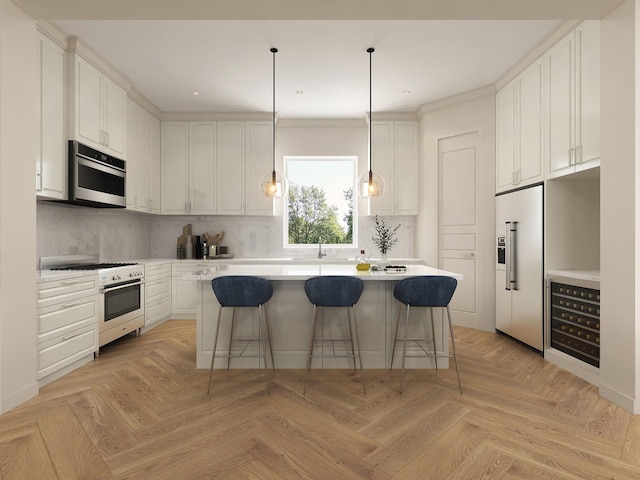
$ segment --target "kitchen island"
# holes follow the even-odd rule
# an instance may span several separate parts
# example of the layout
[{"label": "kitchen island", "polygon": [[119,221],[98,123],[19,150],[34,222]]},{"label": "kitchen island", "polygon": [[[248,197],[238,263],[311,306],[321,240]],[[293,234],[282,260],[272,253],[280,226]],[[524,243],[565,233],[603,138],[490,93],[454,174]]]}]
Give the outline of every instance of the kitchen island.
[{"label": "kitchen island", "polygon": [[[389,368],[393,335],[398,306],[393,296],[393,286],[401,279],[419,275],[432,275],[451,276],[462,281],[462,275],[423,265],[407,265],[406,271],[397,272],[373,271],[358,271],[353,264],[229,264],[217,264],[197,272],[185,275],[184,279],[198,282],[197,295],[197,368],[210,368],[212,344],[217,323],[219,305],[211,287],[211,281],[214,277],[229,275],[253,275],[269,279],[273,285],[274,295],[267,305],[272,333],[272,346],[276,368],[305,368],[311,324],[312,306],[309,302],[304,291],[304,280],[319,275],[349,275],[361,278],[364,282],[363,293],[356,307],[360,343],[364,368]],[[325,309],[318,316],[318,330],[325,340],[344,338],[345,321],[337,321],[339,315],[346,317],[346,309]],[[237,309],[235,335],[240,337],[254,334],[257,327],[257,314],[255,309]],[[353,368],[353,363],[346,359],[326,358],[321,360],[314,360],[313,368]],[[230,321],[224,320],[220,329],[218,349],[221,353],[227,352]],[[448,329],[442,330],[440,321],[435,323],[438,348],[448,352]],[[231,368],[259,368],[258,360],[254,358],[232,360]],[[407,368],[433,368],[433,361],[428,359],[407,359]],[[331,343],[326,341],[322,344],[324,348],[344,351],[344,342],[335,341]],[[216,359],[215,367],[226,368],[226,359]],[[446,367],[447,361],[441,360],[437,367]],[[225,309],[224,315],[231,315],[231,309]],[[398,356],[393,367],[401,365]]]}]

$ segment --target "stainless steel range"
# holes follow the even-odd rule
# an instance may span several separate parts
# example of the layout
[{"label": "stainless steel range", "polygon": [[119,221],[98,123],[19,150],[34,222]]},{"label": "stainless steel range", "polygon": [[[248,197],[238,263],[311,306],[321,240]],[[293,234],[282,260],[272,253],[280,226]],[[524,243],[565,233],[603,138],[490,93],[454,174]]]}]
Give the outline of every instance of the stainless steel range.
[{"label": "stainless steel range", "polygon": [[41,270],[82,271],[97,271],[99,286],[99,343],[100,347],[134,330],[139,334],[139,329],[144,326],[144,304],[145,292],[144,265],[135,263],[99,263],[97,255],[82,256],[78,255],[41,258]]}]

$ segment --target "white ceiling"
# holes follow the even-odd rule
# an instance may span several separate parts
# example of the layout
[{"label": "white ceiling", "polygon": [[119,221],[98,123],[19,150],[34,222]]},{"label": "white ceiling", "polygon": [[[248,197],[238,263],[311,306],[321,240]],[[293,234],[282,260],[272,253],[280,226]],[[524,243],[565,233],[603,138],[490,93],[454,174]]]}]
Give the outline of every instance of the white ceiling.
[{"label": "white ceiling", "polygon": [[362,118],[369,106],[369,60],[366,48],[373,47],[373,111],[413,111],[425,103],[493,83],[557,25],[560,18],[601,18],[621,0],[460,0],[328,0],[312,3],[308,0],[181,0],[127,0],[94,0],[13,0],[37,18],[53,20],[70,35],[76,35],[132,81],[138,91],[164,112],[270,112],[272,107],[272,46],[280,49],[276,56],[276,108],[281,118]]}]

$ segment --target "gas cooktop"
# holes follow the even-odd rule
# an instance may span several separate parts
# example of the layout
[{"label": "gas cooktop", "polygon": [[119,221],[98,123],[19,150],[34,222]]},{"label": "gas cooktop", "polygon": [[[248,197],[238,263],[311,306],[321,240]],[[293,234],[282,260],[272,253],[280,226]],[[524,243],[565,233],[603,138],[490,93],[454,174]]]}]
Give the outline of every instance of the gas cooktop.
[{"label": "gas cooktop", "polygon": [[114,262],[100,263],[98,255],[68,255],[66,256],[59,256],[41,257],[40,262],[40,266],[41,270],[69,271],[94,270],[98,270],[131,266],[138,265],[137,263]]},{"label": "gas cooktop", "polygon": [[50,270],[95,270],[113,268],[123,267],[127,266],[138,265],[137,263],[90,263],[86,264],[76,264],[50,268]]}]

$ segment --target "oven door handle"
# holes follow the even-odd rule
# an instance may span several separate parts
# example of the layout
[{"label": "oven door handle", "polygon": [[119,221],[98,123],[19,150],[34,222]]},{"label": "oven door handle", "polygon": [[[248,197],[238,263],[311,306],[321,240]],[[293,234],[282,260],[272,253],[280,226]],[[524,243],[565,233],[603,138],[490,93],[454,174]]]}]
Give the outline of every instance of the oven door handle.
[{"label": "oven door handle", "polygon": [[102,294],[117,290],[134,286],[146,284],[144,280],[140,280],[142,281],[138,281],[120,285],[113,287],[101,287],[98,292]]}]

